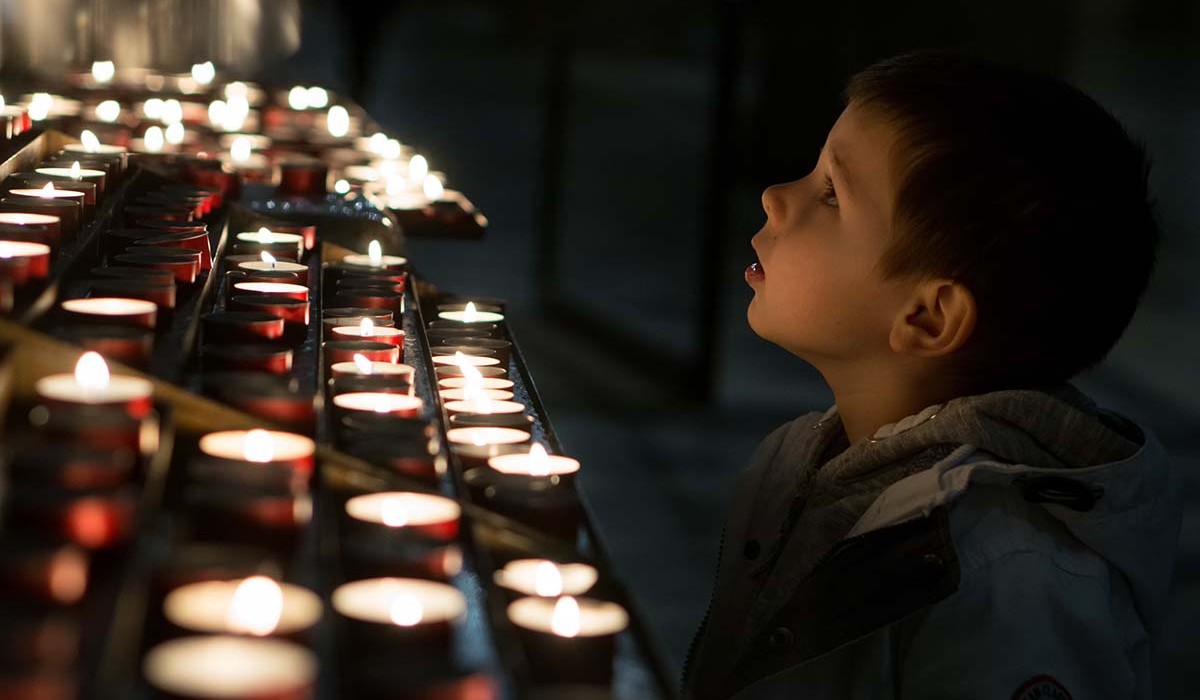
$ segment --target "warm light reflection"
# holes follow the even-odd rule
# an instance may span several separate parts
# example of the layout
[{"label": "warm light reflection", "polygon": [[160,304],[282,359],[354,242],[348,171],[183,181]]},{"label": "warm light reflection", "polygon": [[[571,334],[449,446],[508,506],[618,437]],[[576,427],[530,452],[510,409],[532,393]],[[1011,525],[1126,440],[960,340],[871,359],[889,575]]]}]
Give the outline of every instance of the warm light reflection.
[{"label": "warm light reflection", "polygon": [[381,132],[376,132],[369,137],[368,142],[368,151],[376,155],[382,155],[387,145],[388,141],[387,135]]},{"label": "warm light reflection", "polygon": [[408,513],[401,498],[388,498],[383,503],[381,509],[381,519],[384,525],[391,527],[401,527],[407,525],[409,521]]},{"label": "warm light reflection", "polygon": [[156,125],[148,128],[143,137],[143,143],[146,150],[151,153],[159,153],[163,148],[165,141],[164,133],[161,127]]},{"label": "warm light reflection", "polygon": [[243,449],[243,456],[246,461],[258,463],[267,463],[272,461],[275,456],[274,442],[269,432],[261,429],[252,429],[246,434]]},{"label": "warm light reflection", "polygon": [[558,568],[553,562],[544,561],[537,564],[534,579],[535,594],[545,597],[555,597],[561,595],[563,588],[563,580]]},{"label": "warm light reflection", "polygon": [[85,129],[81,134],[81,142],[86,152],[95,153],[99,151],[101,144],[97,136],[91,131]]},{"label": "warm light reflection", "polygon": [[344,179],[338,179],[334,185],[334,191],[338,194],[346,194],[350,192],[351,188],[350,183]]},{"label": "warm light reflection", "polygon": [[191,72],[192,77],[199,85],[208,85],[214,80],[216,72],[214,64],[210,61],[199,64],[192,65]]},{"label": "warm light reflection", "polygon": [[121,109],[120,104],[114,100],[106,100],[98,104],[95,111],[97,118],[104,122],[113,123],[120,117]]},{"label": "warm light reflection", "polygon": [[390,608],[390,619],[396,624],[403,627],[410,627],[419,624],[423,618],[423,610],[421,602],[415,595],[408,593],[399,593],[393,598]]},{"label": "warm light reflection", "polygon": [[170,124],[182,122],[183,116],[182,105],[179,100],[173,99],[169,99],[164,101],[161,121],[165,124]]},{"label": "warm light reflection", "polygon": [[308,107],[315,109],[324,109],[328,104],[328,93],[324,88],[318,87],[311,87],[307,89],[306,94]]},{"label": "warm light reflection", "polygon": [[412,157],[409,163],[408,176],[409,180],[414,186],[419,183],[423,183],[426,176],[429,172],[429,168],[427,160],[424,156],[417,154]]},{"label": "warm light reflection", "polygon": [[[42,92],[43,93],[35,93],[32,97],[28,110],[31,120],[36,121],[41,121],[48,118],[50,111],[53,106],[53,98],[50,94]],[[85,134],[90,132],[84,131]]]},{"label": "warm light reflection", "polygon": [[309,102],[308,91],[304,88],[300,86],[295,86],[289,91],[288,98],[289,107],[294,110],[306,110],[309,106]]},{"label": "warm light reflection", "polygon": [[369,375],[373,374],[373,362],[360,353],[354,353],[353,360],[359,372],[365,375]]},{"label": "warm light reflection", "polygon": [[400,141],[396,139],[387,139],[383,147],[382,157],[389,160],[396,160],[400,158],[403,152],[403,147]]},{"label": "warm light reflection", "polygon": [[326,120],[327,128],[331,136],[338,138],[344,137],[348,134],[350,126],[350,119],[348,111],[342,106],[336,105],[329,109]]},{"label": "warm light reflection", "polygon": [[252,144],[250,139],[245,136],[240,136],[235,138],[230,148],[230,153],[234,161],[240,163],[244,163],[250,159],[252,152]]},{"label": "warm light reflection", "polygon": [[383,260],[382,248],[378,240],[372,240],[368,247],[368,258],[371,266],[382,266]]},{"label": "warm light reflection", "polygon": [[93,61],[91,72],[94,79],[99,83],[107,83],[111,81],[115,75],[115,66],[113,61]]},{"label": "warm light reflection", "polygon": [[552,632],[559,636],[571,638],[577,636],[580,631],[580,611],[577,601],[570,595],[557,600],[552,614],[550,627]]},{"label": "warm light reflection", "polygon": [[143,103],[143,114],[148,119],[158,120],[161,119],[164,101],[159,98],[150,98]]},{"label": "warm light reflection", "polygon": [[549,476],[551,472],[551,464],[546,451],[542,445],[538,443],[534,443],[530,450],[528,464],[530,476],[540,477]]},{"label": "warm light reflection", "polygon": [[364,317],[360,323],[360,336],[366,338],[374,336],[374,322],[368,317]]},{"label": "warm light reflection", "polygon": [[168,126],[165,131],[165,137],[167,142],[173,145],[180,145],[184,142],[186,134],[185,128],[182,122],[177,122]]},{"label": "warm light reflection", "polygon": [[277,628],[283,609],[283,591],[276,582],[264,576],[252,576],[241,582],[237,587],[231,599],[226,618],[227,625],[231,631],[259,636],[270,635]]},{"label": "warm light reflection", "polygon": [[432,201],[442,200],[444,193],[444,187],[441,181],[435,175],[427,175],[424,180],[423,185],[423,191],[426,197]]},{"label": "warm light reflection", "polygon": [[208,108],[208,118],[211,125],[218,128],[222,127],[226,120],[228,110],[226,102],[218,99],[211,102]]},{"label": "warm light reflection", "polygon": [[76,382],[86,390],[103,390],[108,386],[110,377],[107,365],[102,357],[94,351],[88,351],[81,356],[76,365],[74,372]]}]

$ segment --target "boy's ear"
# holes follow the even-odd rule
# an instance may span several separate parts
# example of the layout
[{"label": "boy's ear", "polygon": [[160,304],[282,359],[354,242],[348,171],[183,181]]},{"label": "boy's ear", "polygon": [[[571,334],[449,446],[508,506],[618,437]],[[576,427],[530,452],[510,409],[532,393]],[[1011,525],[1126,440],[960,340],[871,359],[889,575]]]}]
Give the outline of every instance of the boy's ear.
[{"label": "boy's ear", "polygon": [[972,293],[961,283],[947,279],[935,279],[924,282],[915,290],[911,299],[902,307],[894,322],[889,338],[891,349],[897,353],[922,357],[948,356],[966,344],[974,329],[977,318],[977,307]]}]

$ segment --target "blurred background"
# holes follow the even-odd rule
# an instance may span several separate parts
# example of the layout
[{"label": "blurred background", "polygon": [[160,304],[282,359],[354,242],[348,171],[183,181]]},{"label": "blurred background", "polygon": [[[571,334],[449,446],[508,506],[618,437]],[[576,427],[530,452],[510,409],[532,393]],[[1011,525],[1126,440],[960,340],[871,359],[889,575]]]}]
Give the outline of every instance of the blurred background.
[{"label": "blurred background", "polygon": [[[758,197],[764,186],[806,175],[840,107],[840,92],[848,76],[876,60],[913,48],[948,47],[1059,76],[1091,93],[1146,143],[1153,158],[1152,186],[1164,232],[1164,245],[1150,291],[1124,339],[1105,364],[1076,383],[1093,398],[1142,422],[1156,432],[1185,476],[1188,504],[1162,671],[1161,697],[1195,697],[1200,690],[1186,663],[1200,652],[1200,477],[1200,294],[1194,281],[1200,262],[1200,129],[1200,4],[1185,0],[1016,0],[1006,3],[657,0],[558,3],[527,0],[306,0],[114,1],[5,0],[2,50],[8,71],[15,60],[85,65],[104,52],[192,64],[194,51],[247,66],[262,82],[318,84],[351,95],[398,138],[414,146],[487,214],[492,224],[484,242],[412,240],[409,248],[419,272],[446,291],[508,298],[512,323],[565,447],[586,464],[581,481],[616,561],[673,666],[678,669],[708,597],[730,487],[758,441],[783,421],[830,405],[833,398],[810,366],[755,337],[745,323],[744,267],[753,260],[748,242],[763,220]],[[121,28],[150,17],[182,17],[181,8],[211,17],[215,32],[167,22],[155,34],[173,39],[147,47],[121,40]],[[103,6],[112,45],[71,34],[81,11]],[[65,36],[61,46],[13,29],[32,23]]]}]

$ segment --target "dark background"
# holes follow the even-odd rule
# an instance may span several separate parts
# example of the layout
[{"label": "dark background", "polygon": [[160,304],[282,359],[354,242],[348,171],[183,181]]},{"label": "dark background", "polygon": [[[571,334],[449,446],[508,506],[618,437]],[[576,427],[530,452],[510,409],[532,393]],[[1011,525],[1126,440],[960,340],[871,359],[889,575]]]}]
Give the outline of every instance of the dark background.
[{"label": "dark background", "polygon": [[1148,298],[1108,362],[1077,383],[1098,401],[1138,419],[1157,433],[1186,477],[1188,503],[1160,696],[1195,697],[1198,684],[1184,662],[1200,654],[1200,495],[1199,296],[1193,281],[1200,259],[1197,169],[1200,162],[1200,2],[1116,0],[982,3],[849,1],[826,3],[657,0],[555,3],[470,0],[388,3],[306,0],[300,52],[270,72],[274,80],[318,83],[351,93],[396,136],[418,148],[489,216],[492,226],[485,242],[411,241],[411,252],[420,271],[447,291],[509,298],[513,324],[565,446],[586,465],[583,486],[619,565],[672,663],[678,666],[707,600],[717,541],[732,481],[766,432],[795,415],[828,407],[832,398],[812,368],[751,334],[743,317],[750,294],[740,276],[751,258],[748,240],[763,220],[757,197],[765,185],[805,175],[840,108],[839,94],[848,75],[876,60],[913,47],[948,47],[1058,75],[1091,93],[1145,141],[1155,161],[1152,180],[1166,239]]}]

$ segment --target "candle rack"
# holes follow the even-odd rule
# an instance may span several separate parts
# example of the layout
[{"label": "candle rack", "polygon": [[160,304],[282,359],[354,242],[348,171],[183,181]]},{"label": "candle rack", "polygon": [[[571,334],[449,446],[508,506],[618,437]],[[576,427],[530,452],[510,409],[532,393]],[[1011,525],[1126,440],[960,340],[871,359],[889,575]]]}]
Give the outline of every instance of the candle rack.
[{"label": "candle rack", "polygon": [[[616,698],[672,698],[674,690],[656,646],[614,568],[581,493],[581,524],[565,539],[491,510],[470,495],[462,461],[449,447],[445,414],[426,330],[441,296],[412,270],[394,324],[405,331],[404,358],[413,368],[412,393],[423,400],[435,435],[429,457],[438,468],[436,480],[418,478],[379,461],[357,458],[337,449],[340,413],[329,404],[321,310],[340,304],[330,273],[346,255],[364,252],[370,239],[383,242],[386,253],[403,254],[403,235],[393,218],[364,202],[329,198],[279,198],[270,186],[246,184],[237,199],[204,216],[213,268],[181,288],[171,312],[160,318],[142,371],[110,361],[114,374],[146,377],[154,383],[154,420],[138,432],[145,449],[134,478],[124,483],[135,493],[131,532],[108,548],[82,542],[91,582],[81,605],[66,606],[72,619],[80,620],[81,651],[51,679],[39,676],[31,683],[67,682],[77,697],[155,697],[141,670],[150,650],[173,634],[160,613],[165,583],[200,571],[226,577],[260,572],[317,591],[326,606],[322,618],[300,644],[314,653],[320,669],[310,695],[317,698],[378,697],[400,680],[421,684],[432,673],[451,689],[449,697],[523,698],[538,688],[537,659],[505,614],[510,597],[493,582],[493,574],[505,558],[532,557],[592,563],[601,574],[593,595],[622,604],[630,613],[630,627],[619,635],[610,692]],[[385,491],[439,492],[461,505],[463,526],[456,540],[463,552],[462,571],[450,579],[467,600],[467,612],[448,651],[426,667],[402,665],[399,651],[363,671],[361,656],[376,647],[353,636],[330,604],[334,589],[350,579],[345,570],[346,545],[360,545],[341,512],[348,496]],[[137,197],[175,183],[168,170],[136,164],[108,194],[75,242],[59,251],[46,284],[0,322],[0,400],[9,467],[23,457],[24,443],[14,440],[44,431],[33,380],[53,372],[69,372],[81,350],[50,336],[61,327],[56,302],[87,295],[90,272],[114,253],[105,247],[125,210]],[[235,310],[252,313],[263,299],[238,299],[227,278],[237,233],[265,225],[285,229],[298,223],[315,225],[317,244],[302,256],[308,275],[308,324],[287,323],[284,336],[269,347],[288,350],[287,380],[242,384],[248,375],[219,375],[213,382],[215,363],[205,316]],[[197,470],[199,437],[217,430],[286,429],[316,439],[315,467],[308,486],[295,494],[289,521],[275,531],[260,517],[271,499],[256,499],[258,482],[240,481],[235,488],[211,487]],[[497,336],[512,344],[507,367],[515,399],[529,407],[531,437],[557,454],[563,452],[515,337],[503,323]],[[56,132],[40,132],[9,143],[16,151],[0,165],[0,175],[27,169],[68,142]],[[29,539],[30,523],[13,515],[16,486],[1,495],[6,506],[0,543]],[[15,602],[0,590],[0,612]],[[311,498],[311,518],[301,518],[305,498]]]}]

